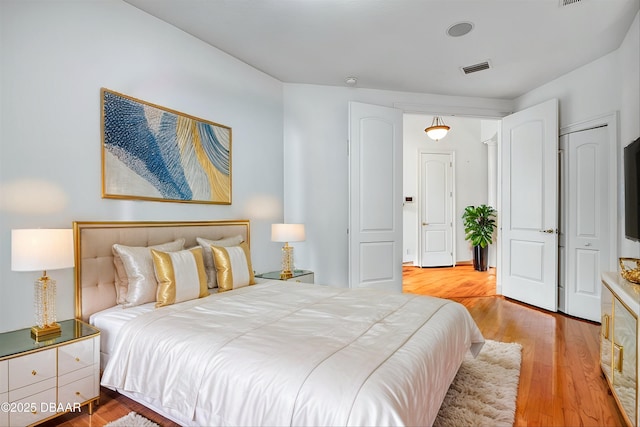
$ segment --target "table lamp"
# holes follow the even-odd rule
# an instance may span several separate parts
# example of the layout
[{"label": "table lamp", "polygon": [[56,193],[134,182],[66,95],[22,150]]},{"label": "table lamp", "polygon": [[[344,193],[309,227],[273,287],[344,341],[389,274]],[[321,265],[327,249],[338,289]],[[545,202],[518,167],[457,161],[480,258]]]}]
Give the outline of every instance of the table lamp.
[{"label": "table lamp", "polygon": [[34,284],[34,304],[36,325],[31,328],[31,336],[38,341],[51,338],[61,334],[61,330],[56,317],[56,281],[48,277],[47,270],[52,270],[70,268],[74,267],[73,229],[20,229],[11,231],[11,271],[43,271],[42,276]]},{"label": "table lamp", "polygon": [[284,242],[284,246],[282,248],[282,269],[280,275],[280,280],[285,280],[293,277],[293,271],[294,266],[293,259],[293,247],[289,246],[289,242],[305,241],[305,231],[304,224],[272,224],[271,240],[275,242]]}]

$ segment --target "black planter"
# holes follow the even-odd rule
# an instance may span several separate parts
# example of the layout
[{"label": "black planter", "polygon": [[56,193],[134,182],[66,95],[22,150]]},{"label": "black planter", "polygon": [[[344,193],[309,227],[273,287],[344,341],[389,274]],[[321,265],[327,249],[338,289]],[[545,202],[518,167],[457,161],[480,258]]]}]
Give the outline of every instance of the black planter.
[{"label": "black planter", "polygon": [[487,271],[488,253],[488,246],[483,248],[479,245],[474,246],[474,253],[473,251],[474,256],[473,260],[474,264],[474,269],[478,271]]}]

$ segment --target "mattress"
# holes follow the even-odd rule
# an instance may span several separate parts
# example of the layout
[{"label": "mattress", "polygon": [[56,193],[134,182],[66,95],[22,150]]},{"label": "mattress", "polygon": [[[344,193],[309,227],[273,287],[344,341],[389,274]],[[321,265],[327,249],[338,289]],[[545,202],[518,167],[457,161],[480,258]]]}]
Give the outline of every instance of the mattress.
[{"label": "mattress", "polygon": [[466,352],[478,353],[484,340],[465,307],[455,302],[436,298],[366,289],[355,290],[287,282],[269,281],[259,284],[154,310],[152,304],[130,309],[109,309],[93,316],[91,322],[101,329],[108,359],[101,384],[152,401],[185,425],[431,425]]}]

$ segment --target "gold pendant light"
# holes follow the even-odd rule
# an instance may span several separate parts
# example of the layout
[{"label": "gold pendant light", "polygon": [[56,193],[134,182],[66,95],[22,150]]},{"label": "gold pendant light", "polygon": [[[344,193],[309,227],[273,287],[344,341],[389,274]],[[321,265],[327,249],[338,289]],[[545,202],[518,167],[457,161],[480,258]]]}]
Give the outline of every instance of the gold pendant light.
[{"label": "gold pendant light", "polygon": [[425,131],[429,137],[433,140],[438,141],[445,137],[450,129],[439,116],[435,116],[432,121],[432,125],[426,128]]}]

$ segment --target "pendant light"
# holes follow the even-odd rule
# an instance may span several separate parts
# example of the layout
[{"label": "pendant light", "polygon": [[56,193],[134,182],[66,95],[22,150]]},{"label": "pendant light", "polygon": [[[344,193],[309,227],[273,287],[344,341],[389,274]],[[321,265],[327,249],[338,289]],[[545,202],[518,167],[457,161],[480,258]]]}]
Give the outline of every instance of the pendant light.
[{"label": "pendant light", "polygon": [[439,116],[434,116],[431,126],[427,127],[425,131],[430,138],[437,141],[445,137],[450,129],[450,127],[446,125],[443,121]]}]

